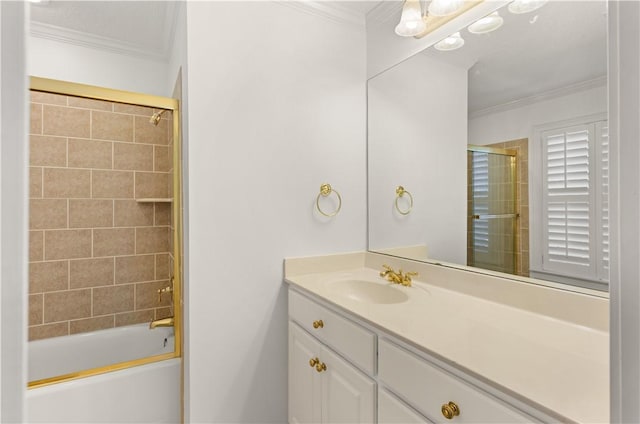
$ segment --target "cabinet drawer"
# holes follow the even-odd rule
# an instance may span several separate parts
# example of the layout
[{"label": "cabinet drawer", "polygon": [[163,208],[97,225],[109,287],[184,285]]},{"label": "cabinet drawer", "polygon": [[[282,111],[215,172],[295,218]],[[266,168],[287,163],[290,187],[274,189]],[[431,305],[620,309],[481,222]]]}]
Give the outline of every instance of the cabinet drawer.
[{"label": "cabinet drawer", "polygon": [[[289,316],[301,326],[319,339],[325,342],[338,352],[347,358],[354,364],[370,375],[374,375],[375,369],[376,337],[374,333],[368,331],[360,326],[296,292],[289,289]],[[317,325],[321,320],[322,326]],[[315,322],[318,328],[313,327]]]},{"label": "cabinet drawer", "polygon": [[379,389],[378,394],[378,424],[432,424],[432,422],[413,411],[394,396],[383,389]]},{"label": "cabinet drawer", "polygon": [[453,417],[453,422],[466,423],[520,423],[531,422],[532,418],[526,416],[509,407],[496,399],[408,351],[385,340],[379,340],[378,370],[380,380],[394,392],[403,398],[416,409],[435,422],[451,422],[443,416],[441,410],[442,406],[452,401],[459,407],[459,415]]}]

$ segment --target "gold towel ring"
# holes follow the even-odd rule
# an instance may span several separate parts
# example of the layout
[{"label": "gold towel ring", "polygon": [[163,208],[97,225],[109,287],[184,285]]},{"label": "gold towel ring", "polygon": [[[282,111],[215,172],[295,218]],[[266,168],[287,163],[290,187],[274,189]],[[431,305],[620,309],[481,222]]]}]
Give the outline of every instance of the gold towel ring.
[{"label": "gold towel ring", "polygon": [[[398,212],[403,215],[408,215],[411,211],[413,207],[413,198],[411,194],[411,193],[406,190],[405,190],[403,186],[399,186],[396,188],[396,192],[395,207]],[[407,194],[409,198],[409,205],[408,209],[404,210],[401,210],[398,204],[398,200],[404,196],[406,194]]]},{"label": "gold towel ring", "polygon": [[[331,185],[327,183],[320,185],[320,192],[316,199],[316,206],[318,211],[323,215],[327,217],[332,217],[336,215],[340,211],[342,202],[340,194],[334,189],[332,189]],[[321,196],[324,197],[328,197],[332,192],[335,193],[338,199],[338,205],[336,209],[331,213],[327,213],[323,211],[320,205],[320,200]]]}]

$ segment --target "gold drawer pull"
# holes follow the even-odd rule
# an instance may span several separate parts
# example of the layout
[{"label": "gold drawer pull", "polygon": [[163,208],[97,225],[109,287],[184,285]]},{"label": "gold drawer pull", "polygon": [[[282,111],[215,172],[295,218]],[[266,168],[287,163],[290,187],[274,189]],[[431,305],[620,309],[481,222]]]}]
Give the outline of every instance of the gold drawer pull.
[{"label": "gold drawer pull", "polygon": [[447,403],[449,404],[443,404],[441,408],[442,415],[447,419],[452,419],[456,416],[460,416],[460,410],[458,406],[453,402],[451,401]]},{"label": "gold drawer pull", "polygon": [[321,362],[318,362],[315,367],[317,372],[319,373],[327,370],[326,364]]},{"label": "gold drawer pull", "polygon": [[312,368],[313,367],[320,363],[319,359],[317,357],[309,360],[309,364]]},{"label": "gold drawer pull", "polygon": [[314,321],[313,324],[314,329],[324,328],[324,324],[322,320],[316,320],[318,321]]}]

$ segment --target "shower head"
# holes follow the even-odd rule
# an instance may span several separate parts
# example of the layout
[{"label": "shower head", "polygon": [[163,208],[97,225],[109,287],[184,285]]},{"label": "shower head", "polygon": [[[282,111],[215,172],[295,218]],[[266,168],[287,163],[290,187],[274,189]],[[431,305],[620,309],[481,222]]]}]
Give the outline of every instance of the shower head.
[{"label": "shower head", "polygon": [[149,122],[154,125],[156,126],[159,124],[162,114],[167,110],[160,110],[156,112],[150,117]]}]

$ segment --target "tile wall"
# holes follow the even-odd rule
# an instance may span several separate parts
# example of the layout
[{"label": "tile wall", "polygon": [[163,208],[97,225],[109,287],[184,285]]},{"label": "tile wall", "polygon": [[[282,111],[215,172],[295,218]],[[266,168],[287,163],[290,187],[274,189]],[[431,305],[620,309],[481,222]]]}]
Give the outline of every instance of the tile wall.
[{"label": "tile wall", "polygon": [[172,122],[171,112],[166,111],[157,127],[149,123],[149,117],[156,111],[152,108],[31,91],[30,166],[29,338],[33,340],[85,332],[145,322],[171,315],[170,296],[166,296],[158,303],[157,289],[170,285],[171,261],[171,202],[142,203],[135,200],[143,198],[170,198],[172,185],[171,169]]}]

